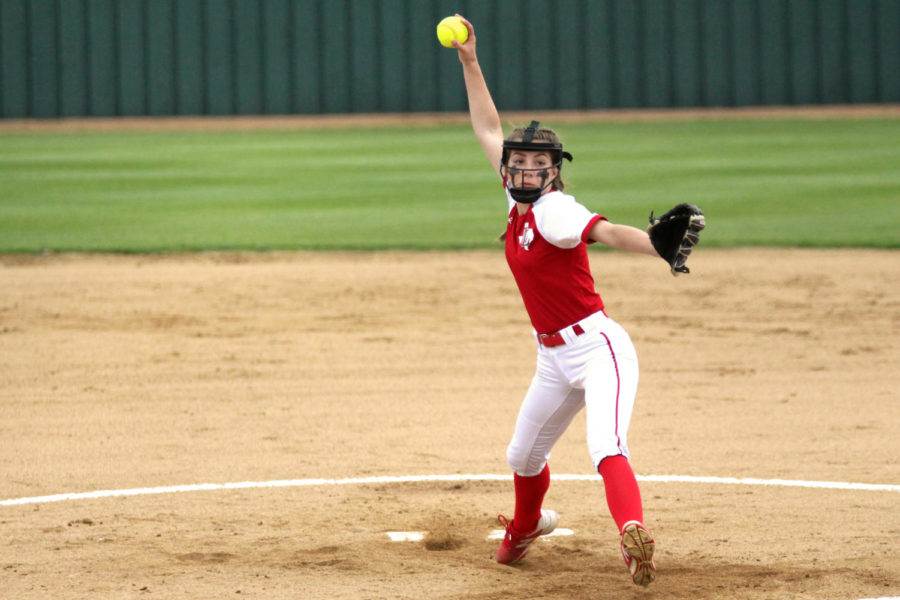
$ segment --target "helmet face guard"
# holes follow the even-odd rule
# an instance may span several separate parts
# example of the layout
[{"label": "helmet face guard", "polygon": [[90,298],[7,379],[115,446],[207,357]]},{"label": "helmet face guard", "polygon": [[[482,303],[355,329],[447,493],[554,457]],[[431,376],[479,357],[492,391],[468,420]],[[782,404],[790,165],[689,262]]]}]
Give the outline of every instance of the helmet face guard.
[{"label": "helmet face guard", "polygon": [[[572,154],[563,151],[561,142],[534,142],[533,138],[539,126],[539,121],[534,121],[526,128],[522,141],[516,141],[504,140],[503,145],[503,150],[500,168],[505,169],[508,179],[507,187],[511,195],[516,202],[528,204],[534,203],[543,195],[545,190],[552,184],[553,180],[548,181],[550,169],[561,169],[563,157],[572,162]],[[526,151],[542,151],[548,153],[553,163],[551,167],[534,169],[524,169],[508,165],[508,160],[510,155],[513,150]],[[541,179],[541,186],[534,188],[524,188],[525,175],[528,173],[537,173]]]}]

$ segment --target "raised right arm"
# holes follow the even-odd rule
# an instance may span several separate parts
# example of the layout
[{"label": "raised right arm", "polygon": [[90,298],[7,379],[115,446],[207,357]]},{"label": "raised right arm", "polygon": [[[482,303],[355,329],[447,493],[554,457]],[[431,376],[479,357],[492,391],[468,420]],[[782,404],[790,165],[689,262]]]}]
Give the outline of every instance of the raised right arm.
[{"label": "raised right arm", "polygon": [[502,154],[503,136],[501,121],[491,96],[476,56],[476,40],[472,24],[461,15],[457,14],[468,29],[468,38],[464,44],[454,41],[453,45],[457,49],[463,72],[467,93],[470,117],[474,133],[495,173],[499,176],[499,167]]}]

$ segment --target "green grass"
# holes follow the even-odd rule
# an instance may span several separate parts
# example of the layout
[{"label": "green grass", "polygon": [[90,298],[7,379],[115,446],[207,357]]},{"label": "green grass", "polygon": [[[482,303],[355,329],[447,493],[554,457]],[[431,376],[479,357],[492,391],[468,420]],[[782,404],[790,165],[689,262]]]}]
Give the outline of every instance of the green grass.
[{"label": "green grass", "polygon": [[[495,238],[505,227],[503,194],[468,125],[435,127],[241,132],[45,133],[0,135],[0,252],[81,251],[144,252],[243,249],[454,249],[496,247]],[[644,227],[650,210],[660,213],[680,201],[694,202],[704,209],[708,221],[703,246],[900,247],[900,119],[850,120],[742,120],[564,124],[557,127],[576,160],[563,169],[568,191],[589,208],[614,221]]]}]

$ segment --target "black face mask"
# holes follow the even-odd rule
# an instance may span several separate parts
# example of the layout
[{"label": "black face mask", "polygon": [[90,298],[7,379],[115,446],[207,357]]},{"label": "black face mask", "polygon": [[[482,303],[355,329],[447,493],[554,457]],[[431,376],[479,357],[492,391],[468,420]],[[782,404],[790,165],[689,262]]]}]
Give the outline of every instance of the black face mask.
[{"label": "black face mask", "polygon": [[[515,201],[527,204],[535,203],[552,183],[547,181],[549,174],[549,169],[545,168],[535,169],[521,169],[508,166],[508,159],[512,150],[535,151],[546,151],[554,162],[551,167],[561,171],[562,158],[572,161],[572,155],[562,150],[562,144],[558,142],[534,142],[533,138],[539,126],[539,121],[532,121],[528,128],[526,128],[522,141],[504,141],[501,168],[505,168],[510,179],[507,186],[508,190]],[[537,188],[524,188],[524,175],[526,171],[531,172],[537,171],[541,177],[541,186]],[[518,174],[519,181],[517,186],[516,178]]]},{"label": "black face mask", "polygon": [[[508,177],[508,187],[510,194],[515,201],[528,204],[534,203],[544,194],[546,189],[552,185],[552,181],[547,181],[549,177],[549,169],[545,168],[533,169],[524,169],[506,166]],[[526,173],[532,172],[537,172],[541,179],[540,187],[534,188],[524,188],[524,182]],[[560,163],[556,163],[554,167],[558,168]]]}]

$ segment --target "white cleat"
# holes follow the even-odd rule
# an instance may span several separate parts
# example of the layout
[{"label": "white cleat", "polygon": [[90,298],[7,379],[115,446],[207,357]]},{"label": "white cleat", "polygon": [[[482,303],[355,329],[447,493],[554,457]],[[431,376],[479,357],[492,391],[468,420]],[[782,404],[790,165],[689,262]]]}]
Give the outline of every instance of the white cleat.
[{"label": "white cleat", "polygon": [[643,524],[637,521],[629,521],[624,525],[622,534],[621,549],[624,560],[634,583],[646,587],[656,579],[656,569],[653,559],[655,544],[652,534]]},{"label": "white cleat", "polygon": [[496,561],[502,564],[515,564],[521,561],[527,554],[530,546],[538,537],[549,534],[556,529],[560,518],[554,510],[541,510],[541,517],[535,528],[531,532],[521,533],[515,529],[512,522],[502,515],[498,517],[499,522],[505,527],[506,531],[503,541],[497,552]]}]

